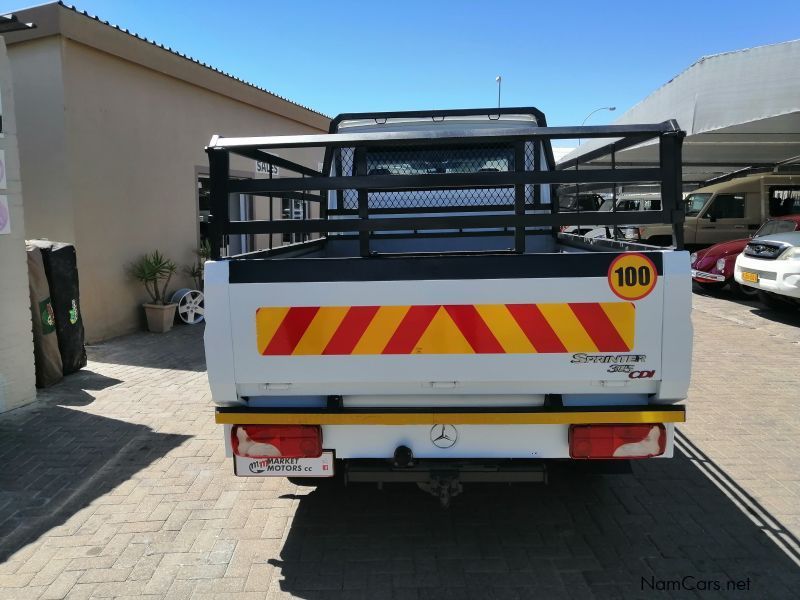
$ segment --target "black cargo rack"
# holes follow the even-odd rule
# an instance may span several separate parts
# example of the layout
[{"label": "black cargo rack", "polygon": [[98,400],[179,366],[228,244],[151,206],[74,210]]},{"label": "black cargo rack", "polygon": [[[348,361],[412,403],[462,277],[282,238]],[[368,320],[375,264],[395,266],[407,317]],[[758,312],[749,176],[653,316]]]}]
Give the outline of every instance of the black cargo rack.
[{"label": "black cargo rack", "polygon": [[[549,227],[554,235],[560,226],[575,225],[615,226],[627,224],[672,224],[674,247],[682,249],[684,215],[681,197],[681,148],[684,134],[674,119],[656,124],[567,127],[547,127],[542,112],[530,107],[518,108],[347,114],[332,121],[330,134],[231,138],[214,136],[206,150],[209,158],[211,214],[209,232],[213,258],[219,259],[225,234],[349,234],[358,236],[361,256],[370,256],[370,237],[382,234],[453,230],[459,233],[496,228],[513,235],[515,253],[525,253],[525,238],[531,227]],[[644,211],[560,212],[554,186],[614,186],[635,182],[658,183],[661,193],[661,209]],[[410,171],[429,153],[439,150],[466,152],[471,148],[483,148],[498,161],[504,160],[505,170],[494,168],[465,172],[390,173],[388,169],[367,169],[368,153],[406,152]],[[343,120],[368,120],[380,125],[390,119],[424,119],[439,121],[448,117],[481,116],[494,120],[508,114],[532,116],[530,127],[444,129],[439,131],[334,132]],[[309,219],[230,221],[227,200],[232,193],[319,202],[320,218]],[[371,194],[461,192],[465,204],[372,207]],[[610,143],[559,166],[554,165],[550,141],[556,139],[584,139],[609,137]],[[230,177],[230,154],[277,166],[296,175],[292,177],[235,179]],[[658,167],[617,168],[615,152],[652,140],[659,144]],[[319,171],[275,155],[273,150],[324,148],[323,170]],[[610,154],[612,168],[593,168],[585,163]],[[542,205],[540,196],[545,185],[551,189],[549,206]],[[350,174],[343,174],[343,156],[349,157]],[[333,207],[328,210],[328,193],[335,192]],[[489,195],[485,202],[475,194]]]}]

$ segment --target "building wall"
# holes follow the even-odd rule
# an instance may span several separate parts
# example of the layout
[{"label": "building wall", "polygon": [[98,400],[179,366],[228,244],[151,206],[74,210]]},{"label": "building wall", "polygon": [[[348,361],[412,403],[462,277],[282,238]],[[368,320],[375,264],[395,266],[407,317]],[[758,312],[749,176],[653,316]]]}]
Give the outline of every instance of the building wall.
[{"label": "building wall", "polygon": [[32,333],[25,241],[25,224],[17,147],[17,128],[14,117],[14,100],[12,92],[12,78],[4,42],[0,36],[0,99],[2,106],[3,135],[0,139],[0,148],[3,152],[6,181],[5,189],[0,189],[0,195],[6,196],[10,211],[10,233],[0,234],[0,413],[35,400],[36,396]]},{"label": "building wall", "polygon": [[[141,328],[141,303],[147,299],[144,289],[127,275],[127,266],[143,253],[158,249],[182,266],[193,261],[199,237],[196,172],[208,168],[204,148],[213,134],[229,136],[319,133],[319,130],[68,39],[56,36],[14,45],[15,72],[38,66],[37,76],[63,83],[63,95],[54,90],[48,101],[31,98],[42,93],[41,85],[29,80],[17,90],[19,104],[25,104],[26,123],[52,123],[58,133],[62,127],[64,144],[41,135],[26,141],[22,154],[26,181],[35,181],[35,219],[27,225],[28,237],[47,237],[76,243],[81,290],[81,304],[88,341],[97,341]],[[321,158],[315,151],[282,155],[316,168]],[[254,174],[254,161],[232,158],[231,169]],[[179,273],[171,288],[190,283],[188,278]],[[263,214],[265,198],[256,213]]]},{"label": "building wall", "polygon": [[8,50],[17,101],[16,114],[22,178],[25,182],[26,202],[26,227],[30,238],[42,238],[75,243],[74,218],[71,191],[67,180],[64,105],[62,74],[62,37],[51,36],[14,44]]}]

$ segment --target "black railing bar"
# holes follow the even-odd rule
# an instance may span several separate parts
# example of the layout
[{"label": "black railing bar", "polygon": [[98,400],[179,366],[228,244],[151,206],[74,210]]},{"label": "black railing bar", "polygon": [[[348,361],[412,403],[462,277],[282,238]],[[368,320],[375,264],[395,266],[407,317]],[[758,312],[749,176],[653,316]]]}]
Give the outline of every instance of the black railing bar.
[{"label": "black railing bar", "polygon": [[[505,204],[465,205],[457,205],[402,207],[369,207],[369,214],[409,214],[432,213],[446,213],[451,212],[466,213],[477,212],[481,213],[486,212],[513,212],[515,204],[511,201]],[[358,213],[357,209],[346,209],[342,210],[328,211],[328,216],[356,216]],[[527,203],[525,206],[526,211],[538,209],[534,204]]]},{"label": "black railing bar", "polygon": [[347,189],[378,191],[411,191],[417,189],[451,189],[485,187],[499,187],[524,184],[641,182],[661,181],[662,171],[657,168],[619,170],[605,169],[578,172],[572,171],[536,171],[405,175],[364,175],[337,177],[323,177],[264,179],[241,179],[231,180],[228,185],[230,192],[261,194],[287,191],[316,190],[321,191]]},{"label": "black railing bar", "polygon": [[[394,239],[401,239],[411,237],[427,238],[468,236],[472,237],[491,236],[508,236],[511,232],[506,228],[499,228],[491,229],[482,228],[478,229],[468,229],[450,230],[438,232],[434,231],[418,232],[411,234],[400,232],[372,232],[371,240]],[[551,229],[531,228],[529,227],[525,229],[527,236],[552,236]],[[358,241],[358,233],[338,233],[333,236],[336,240]]]},{"label": "black railing bar", "polygon": [[[274,191],[263,194],[253,194],[255,195],[266,196],[268,193],[271,197],[284,199],[303,200],[314,202],[324,203],[326,201],[325,197],[318,194],[311,194],[300,191]],[[255,181],[260,181],[259,179],[255,179]],[[269,179],[265,180],[269,182]]]},{"label": "black railing bar", "polygon": [[460,144],[521,141],[539,139],[604,138],[634,137],[637,143],[677,130],[675,121],[666,121],[659,124],[644,124],[568,127],[519,127],[487,130],[479,129],[417,131],[371,132],[229,138],[214,136],[209,144],[208,150],[221,149],[236,151],[249,148],[257,149],[305,147],[327,147],[372,146]]},{"label": "black railing bar", "polygon": [[[618,152],[641,144],[654,139],[658,136],[649,136],[645,137],[635,136],[626,136],[623,138],[613,140],[594,150],[589,151],[577,157],[555,165],[558,170],[571,168],[579,161],[583,163],[587,163],[598,158],[607,156],[613,151]],[[665,134],[671,132],[661,132]]]},{"label": "black railing bar", "polygon": [[[575,188],[576,209],[579,214],[581,212],[580,201],[580,183],[576,181]],[[580,157],[575,160],[575,169],[576,176],[579,171]]]},{"label": "black railing bar", "polygon": [[391,111],[360,113],[348,113],[340,114],[331,121],[330,130],[331,134],[338,131],[341,123],[351,121],[366,121],[378,118],[383,119],[427,119],[465,116],[479,118],[483,117],[492,118],[498,115],[515,115],[532,117],[539,126],[546,126],[546,119],[544,114],[534,107],[499,107],[471,109],[451,109],[408,111]]},{"label": "black railing bar", "polygon": [[[268,198],[269,204],[269,221],[272,222],[274,221],[274,206],[273,197],[274,197],[271,193]],[[269,250],[273,250],[273,234],[269,234],[269,239],[268,244]],[[271,168],[270,169],[268,175],[269,180],[273,179],[273,172]]]},{"label": "black railing bar", "polygon": [[615,213],[569,213],[547,214],[459,216],[441,217],[417,217],[350,219],[315,219],[287,221],[231,221],[224,232],[229,234],[262,233],[342,232],[351,231],[365,232],[374,231],[384,231],[446,229],[473,229],[530,226],[593,225],[601,226],[606,225],[669,223],[671,214],[663,211],[627,211]]},{"label": "black railing bar", "polygon": [[272,165],[301,174],[311,176],[323,176],[322,172],[266,152],[253,148],[231,148],[230,151],[235,154],[240,156]]},{"label": "black railing bar", "polygon": [[[524,215],[526,210],[525,201],[525,184],[518,184],[514,186],[515,202],[515,213],[518,217]],[[525,141],[515,143],[514,152],[514,165],[516,173],[525,172]],[[515,229],[515,239],[514,246],[517,253],[521,254],[525,252],[526,242],[524,225],[518,225]]]}]

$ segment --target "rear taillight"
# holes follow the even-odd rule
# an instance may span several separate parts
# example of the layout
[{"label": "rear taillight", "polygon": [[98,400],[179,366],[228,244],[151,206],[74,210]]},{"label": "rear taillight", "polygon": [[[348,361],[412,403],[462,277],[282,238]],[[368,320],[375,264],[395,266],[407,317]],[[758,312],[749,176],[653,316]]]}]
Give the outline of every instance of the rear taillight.
[{"label": "rear taillight", "polygon": [[234,454],[241,457],[258,458],[280,457],[291,458],[315,458],[322,455],[322,440],[321,427],[314,425],[235,425],[232,429],[232,446]]},{"label": "rear taillight", "polygon": [[658,456],[664,453],[666,444],[666,431],[663,424],[600,424],[596,425],[571,425],[569,433],[570,457],[578,459],[613,459],[646,458]]}]

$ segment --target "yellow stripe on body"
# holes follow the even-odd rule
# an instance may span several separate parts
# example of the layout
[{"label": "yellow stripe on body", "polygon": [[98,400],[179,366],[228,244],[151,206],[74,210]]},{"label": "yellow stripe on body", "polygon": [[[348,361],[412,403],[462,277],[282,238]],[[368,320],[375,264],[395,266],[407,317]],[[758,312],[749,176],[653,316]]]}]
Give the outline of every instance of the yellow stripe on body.
[{"label": "yellow stripe on body", "polygon": [[536,353],[537,351],[511,314],[506,305],[500,304],[498,305],[475,305],[477,312],[492,332],[506,353]]},{"label": "yellow stripe on body", "polygon": [[293,351],[292,355],[321,355],[341,323],[350,308],[349,306],[336,306],[334,307],[321,307],[319,309]]},{"label": "yellow stripe on body", "polygon": [[256,312],[256,322],[257,344],[259,354],[263,354],[285,317],[289,311],[289,307],[259,307]]},{"label": "yellow stripe on body", "polygon": [[474,354],[474,350],[449,315],[444,307],[440,307],[412,351],[413,354]]},{"label": "yellow stripe on body", "polygon": [[633,303],[629,302],[609,302],[607,303],[599,303],[601,307],[629,349],[634,349],[635,323],[635,307]]},{"label": "yellow stripe on body", "polygon": [[598,352],[597,347],[569,306],[568,304],[537,304],[539,309],[568,352]]},{"label": "yellow stripe on body", "polygon": [[353,413],[252,413],[216,412],[216,424],[301,425],[431,425],[445,423],[457,425],[486,425],[563,424],[656,423],[685,422],[685,410],[668,411],[650,410],[635,411],[559,412],[517,413],[513,412],[505,413]]},{"label": "yellow stripe on body", "polygon": [[353,350],[352,354],[372,355],[381,354],[402,320],[410,308],[409,306],[381,306]]}]

